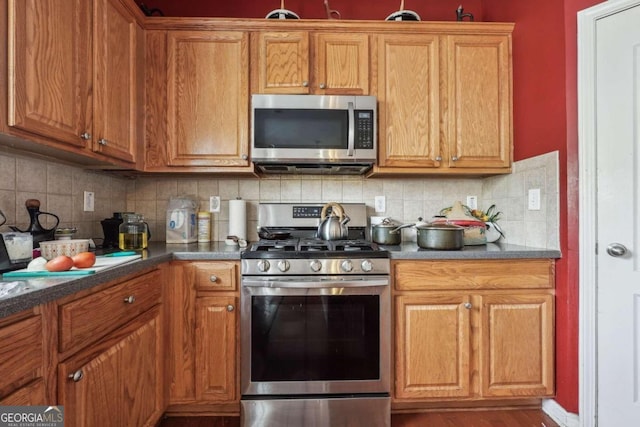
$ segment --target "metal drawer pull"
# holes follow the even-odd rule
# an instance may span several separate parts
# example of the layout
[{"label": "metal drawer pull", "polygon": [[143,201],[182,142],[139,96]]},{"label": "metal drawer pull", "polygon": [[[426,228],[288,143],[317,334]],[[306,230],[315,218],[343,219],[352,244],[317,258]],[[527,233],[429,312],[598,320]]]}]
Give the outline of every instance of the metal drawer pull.
[{"label": "metal drawer pull", "polygon": [[98,140],[98,144],[100,145],[107,146],[108,144],[108,140],[107,140],[103,138],[102,138]]},{"label": "metal drawer pull", "polygon": [[82,379],[84,375],[82,370],[80,369],[68,375],[68,378],[72,379],[74,382],[78,382]]},{"label": "metal drawer pull", "polygon": [[454,156],[450,159],[455,162],[459,160],[460,159],[456,156]]},{"label": "metal drawer pull", "polygon": [[80,136],[81,139],[85,140],[89,140],[91,138],[91,134],[87,132],[83,132]]},{"label": "metal drawer pull", "polygon": [[135,296],[131,295],[125,298],[124,297],[124,302],[128,304],[133,304],[135,301]]},{"label": "metal drawer pull", "polygon": [[227,305],[227,311],[230,312],[234,311],[235,307],[232,305]]},{"label": "metal drawer pull", "polygon": [[464,306],[466,309],[470,309],[472,308],[472,304],[470,302],[466,302],[465,304],[464,302]]},{"label": "metal drawer pull", "polygon": [[210,281],[213,283],[217,282],[218,279],[216,275],[211,275],[210,277]]}]

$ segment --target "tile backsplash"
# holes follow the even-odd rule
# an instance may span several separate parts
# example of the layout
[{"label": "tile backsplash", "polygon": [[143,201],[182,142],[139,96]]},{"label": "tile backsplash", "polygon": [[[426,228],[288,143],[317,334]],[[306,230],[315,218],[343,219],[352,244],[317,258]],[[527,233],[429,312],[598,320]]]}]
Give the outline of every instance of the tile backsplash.
[{"label": "tile backsplash", "polygon": [[[428,219],[457,200],[465,202],[467,194],[478,196],[478,207],[485,210],[493,203],[502,213],[500,223],[506,235],[506,242],[550,249],[559,249],[558,153],[553,152],[514,163],[513,174],[482,178],[379,178],[275,175],[267,178],[228,178],[202,177],[195,174],[189,177],[157,176],[131,179],[10,153],[0,153],[0,208],[7,217],[7,224],[27,227],[28,215],[23,203],[31,197],[41,200],[41,210],[54,213],[59,216],[61,226],[74,226],[78,228],[77,237],[93,237],[98,244],[103,236],[100,221],[118,211],[133,211],[143,214],[150,227],[152,241],[163,241],[165,237],[166,210],[169,199],[174,196],[189,195],[198,199],[202,208],[207,208],[209,197],[215,195],[221,197],[221,213],[213,213],[212,236],[214,240],[224,240],[228,230],[228,201],[240,197],[247,201],[248,240],[256,240],[257,207],[260,202],[361,202],[366,204],[369,215],[388,216],[402,223],[414,222],[420,217]],[[527,193],[531,188],[539,188],[541,193],[541,209],[534,211],[527,210]],[[93,191],[95,195],[95,212],[83,212],[83,191]],[[378,214],[374,212],[374,196],[386,196],[386,213]],[[415,240],[415,232],[405,228],[405,240]],[[0,231],[7,231],[7,225],[0,227]],[[45,226],[54,225],[46,221]]]}]

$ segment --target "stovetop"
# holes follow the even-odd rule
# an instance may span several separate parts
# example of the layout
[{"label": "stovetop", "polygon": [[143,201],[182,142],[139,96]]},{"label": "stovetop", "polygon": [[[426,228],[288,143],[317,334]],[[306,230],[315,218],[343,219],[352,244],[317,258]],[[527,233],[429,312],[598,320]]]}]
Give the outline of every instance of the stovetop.
[{"label": "stovetop", "polygon": [[355,256],[371,256],[388,257],[387,253],[379,248],[377,244],[359,239],[337,240],[324,240],[312,238],[290,238],[282,240],[271,240],[263,239],[250,245],[243,253],[242,258],[311,258],[321,256],[332,256],[336,257],[352,255]]}]

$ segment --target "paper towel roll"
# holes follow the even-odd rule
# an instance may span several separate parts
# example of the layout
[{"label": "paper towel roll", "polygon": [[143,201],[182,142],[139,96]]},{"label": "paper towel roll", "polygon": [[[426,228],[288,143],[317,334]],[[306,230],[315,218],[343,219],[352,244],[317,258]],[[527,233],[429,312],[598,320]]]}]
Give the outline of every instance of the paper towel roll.
[{"label": "paper towel roll", "polygon": [[241,199],[229,200],[229,230],[228,235],[233,236],[237,236],[238,238],[246,240],[247,236],[246,229],[246,201]]}]

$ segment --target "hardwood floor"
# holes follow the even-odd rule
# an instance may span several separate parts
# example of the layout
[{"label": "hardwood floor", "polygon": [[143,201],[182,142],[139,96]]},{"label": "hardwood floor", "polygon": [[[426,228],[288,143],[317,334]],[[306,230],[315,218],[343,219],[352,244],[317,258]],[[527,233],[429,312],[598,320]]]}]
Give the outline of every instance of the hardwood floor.
[{"label": "hardwood floor", "polygon": [[[489,410],[433,412],[410,414],[392,414],[392,427],[558,427],[557,423],[540,410],[531,409],[527,410]],[[240,417],[171,417],[163,420],[159,427],[240,427]]]}]

